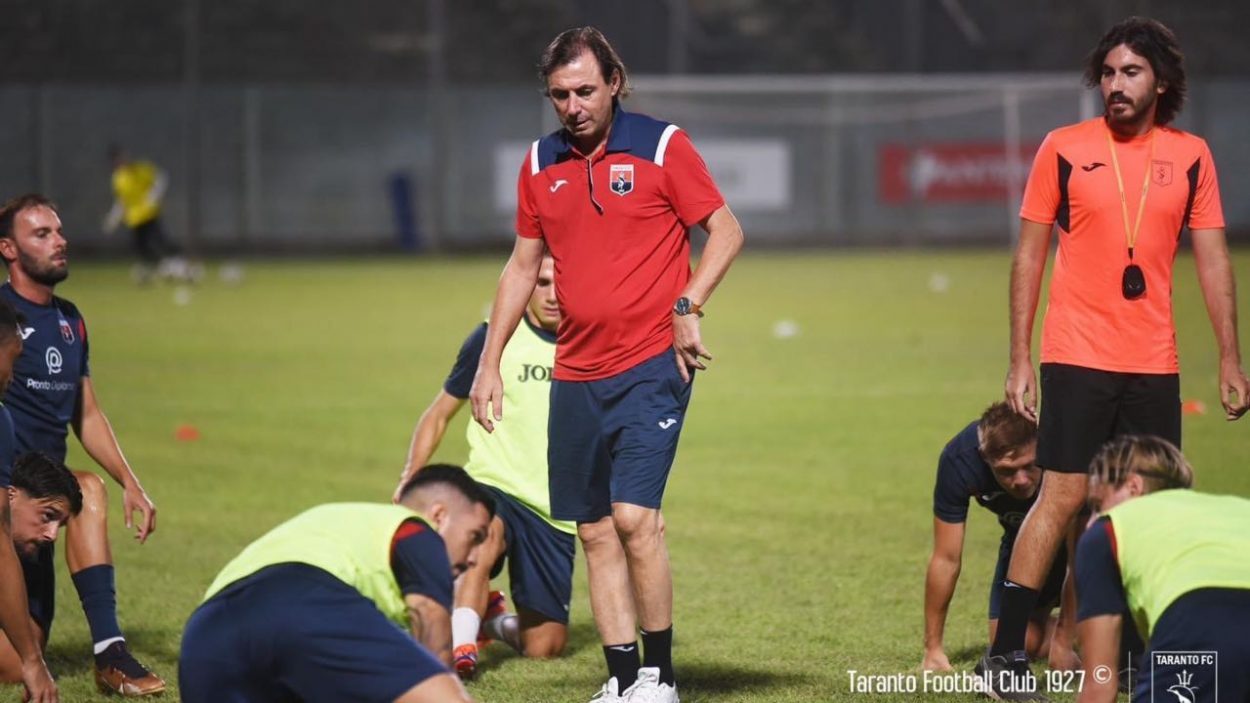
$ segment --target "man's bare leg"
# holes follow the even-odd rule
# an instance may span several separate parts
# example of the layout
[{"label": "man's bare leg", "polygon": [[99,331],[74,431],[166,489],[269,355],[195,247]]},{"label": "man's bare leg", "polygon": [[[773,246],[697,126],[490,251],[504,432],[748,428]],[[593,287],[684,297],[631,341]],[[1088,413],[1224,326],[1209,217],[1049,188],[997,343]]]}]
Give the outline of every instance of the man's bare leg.
[{"label": "man's bare leg", "polygon": [[1014,545],[1008,569],[998,629],[990,650],[990,655],[1003,655],[1025,650],[1028,621],[1036,607],[1038,594],[1050,570],[1058,549],[1068,535],[1070,527],[1086,500],[1087,478],[1085,474],[1047,471],[1037,499],[1021,526]]},{"label": "man's bare leg", "polygon": [[628,560],[629,574],[643,634],[643,666],[658,668],[661,683],[675,685],[671,656],[673,591],[669,557],[664,537],[663,521],[659,510],[625,503],[614,503],[613,518]]},{"label": "man's bare leg", "polygon": [[550,619],[546,616],[518,605],[517,610],[519,621],[523,655],[527,657],[540,658],[558,657],[562,654],[567,641],[568,628],[565,624]]},{"label": "man's bare leg", "polygon": [[155,694],[164,690],[166,683],[139,663],[128,650],[118,623],[113,564],[107,529],[108,498],[105,483],[96,473],[74,470],[82,495],[82,511],[68,520],[65,539],[67,564],[86,617],[93,643],[98,685],[116,692],[121,688],[142,691],[141,695]]},{"label": "man's bare leg", "polygon": [[634,682],[640,663],[636,632],[637,619],[628,561],[613,518],[609,516],[594,522],[578,523],[578,535],[583,547],[587,565],[591,607],[604,649],[610,676],[616,678],[622,691]]}]

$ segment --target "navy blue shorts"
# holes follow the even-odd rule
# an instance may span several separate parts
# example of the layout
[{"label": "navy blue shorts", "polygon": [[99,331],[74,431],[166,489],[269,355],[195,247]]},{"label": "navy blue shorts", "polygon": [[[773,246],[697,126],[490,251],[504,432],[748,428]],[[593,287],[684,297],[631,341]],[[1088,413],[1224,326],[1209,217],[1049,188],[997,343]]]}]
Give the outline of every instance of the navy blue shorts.
[{"label": "navy blue shorts", "polygon": [[[1061,548],[1055,558],[1046,580],[1039,592],[1036,610],[1051,610],[1059,605],[1067,566],[1066,549]],[[988,615],[990,621],[1000,617],[1002,593],[1004,589],[1003,583],[1007,577],[1014,541],[1014,537],[1005,536],[1000,545],[999,555],[990,589]]]},{"label": "navy blue shorts", "polygon": [[658,510],[675,455],[693,385],[683,381],[677,368],[674,351],[670,349],[615,376],[593,381],[552,381],[549,420],[549,484],[553,518],[592,523],[611,514],[611,503],[627,503]]},{"label": "navy blue shorts", "polygon": [[49,543],[39,548],[36,556],[31,560],[22,559],[21,561],[27,594],[29,615],[40,627],[46,640],[49,636],[55,613],[55,543]]},{"label": "navy blue shorts", "polygon": [[1138,681],[1132,700],[1136,703],[1187,700],[1250,703],[1250,636],[1250,589],[1206,588],[1185,593],[1165,609],[1151,633],[1150,648],[1141,662]]},{"label": "navy blue shorts", "polygon": [[496,513],[504,524],[505,552],[492,567],[491,579],[498,577],[507,561],[513,600],[517,605],[538,613],[551,620],[568,625],[575,552],[575,536],[556,529],[510,495],[492,486],[481,484],[496,500]]},{"label": "navy blue shorts", "polygon": [[184,703],[251,703],[257,701],[297,701],[335,703],[392,701],[429,677],[449,672],[439,661],[381,613],[372,602],[325,571],[303,564],[279,564],[262,570],[230,586],[199,607],[190,617],[183,635],[179,665],[179,683]]}]

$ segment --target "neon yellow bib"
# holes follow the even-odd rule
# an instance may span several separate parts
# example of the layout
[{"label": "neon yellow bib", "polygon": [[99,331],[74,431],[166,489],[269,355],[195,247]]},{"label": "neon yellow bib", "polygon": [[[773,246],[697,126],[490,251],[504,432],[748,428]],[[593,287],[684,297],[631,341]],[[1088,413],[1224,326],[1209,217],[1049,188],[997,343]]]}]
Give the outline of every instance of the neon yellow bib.
[{"label": "neon yellow bib", "polygon": [[113,171],[112,178],[113,188],[117,199],[122,205],[124,214],[123,219],[126,226],[132,228],[154,219],[159,215],[159,206],[149,200],[149,194],[156,182],[157,170],[152,163],[143,161],[129,163]]},{"label": "neon yellow bib", "polygon": [[383,614],[401,626],[407,625],[407,614],[403,597],[390,565],[390,548],[394,534],[405,520],[419,518],[415,513],[401,506],[366,503],[339,503],[314,507],[281,524],[249,545],[220,572],[203,597],[207,600],[231,584],[269,566],[286,563],[303,563],[322,569],[355,589],[374,603]]},{"label": "neon yellow bib", "polygon": [[1140,631],[1148,638],[1162,613],[1179,597],[1195,589],[1216,587],[1250,589],[1250,501],[1239,497],[1206,494],[1177,488],[1148,494],[1119,505],[1106,513],[1114,527],[1119,566],[1128,604]]},{"label": "neon yellow bib", "polygon": [[556,344],[539,336],[527,319],[523,319],[501,355],[500,370],[504,386],[504,419],[495,423],[494,433],[488,433],[476,422],[468,422],[466,434],[470,452],[465,469],[474,479],[511,495],[557,529],[573,535],[576,531],[575,523],[552,519],[548,483],[547,443],[551,377]]}]

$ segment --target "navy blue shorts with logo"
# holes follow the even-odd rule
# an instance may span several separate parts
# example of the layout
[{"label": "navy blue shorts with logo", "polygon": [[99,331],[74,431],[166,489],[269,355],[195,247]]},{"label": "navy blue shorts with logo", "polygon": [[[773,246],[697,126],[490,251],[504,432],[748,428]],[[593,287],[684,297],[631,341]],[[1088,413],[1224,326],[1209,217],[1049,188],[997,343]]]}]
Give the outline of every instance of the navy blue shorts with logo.
[{"label": "navy blue shorts with logo", "polygon": [[449,671],[361,594],[323,570],[304,564],[279,564],[260,571],[229,586],[199,607],[191,616],[184,631],[179,662],[179,682],[183,703],[251,703],[257,701],[296,701],[334,703],[392,701],[426,679]]},{"label": "navy blue shorts with logo", "polygon": [[549,483],[553,518],[591,523],[611,514],[611,503],[625,503],[659,509],[672,465],[694,382],[683,382],[676,364],[674,351],[670,349],[619,374],[605,379],[581,382],[553,380],[549,419]]},{"label": "navy blue shorts with logo", "polygon": [[1185,593],[1166,608],[1156,623],[1150,639],[1150,648],[1140,665],[1140,672],[1132,699],[1134,703],[1190,701],[1208,701],[1250,703],[1250,638],[1246,634],[1250,629],[1250,589],[1222,588],[1204,588]]},{"label": "navy blue shorts with logo", "polygon": [[506,547],[505,552],[492,567],[491,579],[498,577],[507,561],[512,598],[517,605],[538,613],[551,620],[564,624],[568,624],[575,554],[575,536],[556,529],[510,495],[492,486],[481,484],[495,499],[497,515],[504,524]]},{"label": "navy blue shorts with logo", "polygon": [[[1014,544],[1014,535],[1004,535],[1000,548],[989,596],[988,618],[992,620],[998,619],[1001,611],[1001,601]],[[1066,549],[1060,549],[1054,560],[1050,571],[1039,593],[1036,610],[1051,610],[1059,605],[1067,566]]]}]

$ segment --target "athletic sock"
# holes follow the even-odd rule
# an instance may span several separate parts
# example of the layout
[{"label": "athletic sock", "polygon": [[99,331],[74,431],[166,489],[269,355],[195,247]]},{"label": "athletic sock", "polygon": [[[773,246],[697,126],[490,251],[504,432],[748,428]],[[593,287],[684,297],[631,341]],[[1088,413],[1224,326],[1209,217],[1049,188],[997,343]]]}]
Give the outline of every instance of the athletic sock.
[{"label": "athletic sock", "polygon": [[458,607],[453,610],[452,621],[453,649],[465,645],[476,644],[481,622],[480,617],[476,611],[467,607]]},{"label": "athletic sock", "polygon": [[114,579],[114,567],[110,564],[101,564],[86,568],[71,575],[85,614],[96,653],[102,652],[112,641],[124,639],[118,623]]},{"label": "athletic sock", "polygon": [[490,638],[503,642],[519,653],[523,650],[520,636],[519,619],[516,614],[506,612],[489,619],[483,626],[483,630]]},{"label": "athletic sock", "polygon": [[1040,591],[1004,579],[1004,586],[996,635],[990,649],[990,656],[1000,655],[1004,656],[1016,651],[1025,650],[1029,616],[1036,607]]},{"label": "athletic sock", "polygon": [[640,631],[644,650],[643,654],[644,658],[643,667],[658,667],[660,674],[660,682],[675,687],[675,678],[672,665],[672,643],[673,629],[671,625],[667,629],[655,632]]},{"label": "athletic sock", "polygon": [[616,677],[618,684],[618,691],[623,691],[635,682],[640,664],[639,648],[636,642],[604,646],[603,650],[609,673],[609,677]]}]

